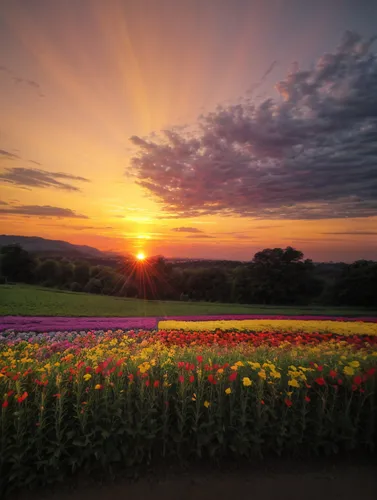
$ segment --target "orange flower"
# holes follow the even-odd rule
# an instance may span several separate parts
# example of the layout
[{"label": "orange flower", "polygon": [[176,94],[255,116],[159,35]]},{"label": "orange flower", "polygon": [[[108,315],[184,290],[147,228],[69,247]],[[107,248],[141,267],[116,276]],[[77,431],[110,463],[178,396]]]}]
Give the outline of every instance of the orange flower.
[{"label": "orange flower", "polygon": [[22,403],[28,396],[28,393],[26,391],[22,394],[23,395],[17,398],[18,403]]}]

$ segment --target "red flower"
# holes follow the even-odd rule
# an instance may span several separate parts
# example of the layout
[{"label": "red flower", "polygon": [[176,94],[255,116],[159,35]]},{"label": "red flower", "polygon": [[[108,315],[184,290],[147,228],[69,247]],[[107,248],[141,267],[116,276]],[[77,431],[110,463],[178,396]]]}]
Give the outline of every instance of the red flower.
[{"label": "red flower", "polygon": [[322,365],[318,365],[317,368],[318,371],[322,372],[323,370],[323,366]]},{"label": "red flower", "polygon": [[310,397],[306,396],[305,395],[305,400],[306,402],[310,402],[311,401]]},{"label": "red flower", "polygon": [[196,356],[198,357],[196,358],[198,363],[202,363],[203,361],[203,357],[199,355],[200,356]]},{"label": "red flower", "polygon": [[237,372],[234,372],[230,374],[229,377],[229,381],[231,381],[231,382],[236,380],[237,376]]},{"label": "red flower", "polygon": [[343,383],[342,379],[339,378],[337,381],[338,385],[342,385]]},{"label": "red flower", "polygon": [[52,396],[55,397],[58,399],[62,398],[61,397],[61,394],[59,393],[55,394]]},{"label": "red flower", "polygon": [[7,393],[7,397],[9,397],[13,395],[14,391],[12,390]]},{"label": "red flower", "polygon": [[185,363],[181,361],[179,362],[178,363],[178,369],[184,368],[185,364]]},{"label": "red flower", "polygon": [[329,374],[331,378],[335,378],[337,376],[337,372],[334,370],[330,370]]},{"label": "red flower", "polygon": [[2,405],[2,408],[7,408],[9,404],[7,400],[5,400]]},{"label": "red flower", "polygon": [[22,394],[23,395],[17,398],[18,403],[22,403],[28,396],[28,393],[26,391]]},{"label": "red flower", "polygon": [[133,374],[129,374],[128,377],[129,381],[132,382],[134,381],[134,375]]},{"label": "red flower", "polygon": [[265,405],[265,404],[264,400],[262,400],[259,402],[263,405]]},{"label": "red flower", "polygon": [[178,379],[180,383],[184,383],[184,376],[182,375],[180,375]]},{"label": "red flower", "polygon": [[121,371],[118,372],[118,377],[121,377],[123,374],[123,372]]},{"label": "red flower", "polygon": [[362,377],[359,375],[358,375],[354,377],[354,384],[359,385],[362,383]]},{"label": "red flower", "polygon": [[191,375],[189,378],[189,382],[192,383],[193,383],[195,379],[194,375]]},{"label": "red flower", "polygon": [[284,401],[287,407],[291,407],[293,403],[292,402],[290,399],[286,398]]},{"label": "red flower", "polygon": [[374,367],[372,368],[371,368],[367,371],[367,375],[372,376],[376,373],[377,369]]},{"label": "red flower", "polygon": [[323,377],[319,377],[315,379],[315,382],[319,385],[321,386],[326,385],[326,382]]},{"label": "red flower", "polygon": [[155,387],[153,388],[158,388],[160,384],[161,383],[157,380],[155,380],[153,386]]},{"label": "red flower", "polygon": [[150,385],[150,382],[149,379],[145,381],[146,388],[147,387],[151,386]]},{"label": "red flower", "polygon": [[216,381],[213,375],[211,373],[208,377],[208,380],[211,384],[216,385],[217,382]]}]

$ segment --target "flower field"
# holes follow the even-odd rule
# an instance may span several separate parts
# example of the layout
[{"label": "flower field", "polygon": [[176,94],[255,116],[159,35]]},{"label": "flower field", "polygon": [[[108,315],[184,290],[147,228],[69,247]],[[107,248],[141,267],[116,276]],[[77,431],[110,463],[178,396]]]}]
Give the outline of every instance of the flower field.
[{"label": "flower field", "polygon": [[204,322],[161,322],[156,330],[79,330],[47,332],[6,331],[0,334],[0,476],[3,488],[13,488],[20,484],[32,486],[66,479],[74,472],[107,473],[123,468],[169,461],[212,460],[264,457],[272,454],[302,456],[356,451],[374,451],[377,444],[377,322],[290,319],[266,320],[262,318],[240,325],[239,320]]}]

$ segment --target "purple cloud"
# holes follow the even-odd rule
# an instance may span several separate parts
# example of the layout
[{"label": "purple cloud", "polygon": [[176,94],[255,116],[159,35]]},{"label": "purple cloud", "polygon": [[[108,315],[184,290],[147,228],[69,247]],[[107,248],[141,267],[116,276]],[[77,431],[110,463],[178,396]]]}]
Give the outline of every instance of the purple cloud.
[{"label": "purple cloud", "polygon": [[64,208],[51,206],[47,205],[42,206],[38,205],[20,205],[18,206],[13,206],[10,208],[4,208],[0,209],[0,215],[19,215],[28,217],[31,216],[47,217],[66,218],[75,218],[88,219],[88,217],[82,214],[78,214],[74,211],[68,208]]},{"label": "purple cloud", "polygon": [[71,181],[90,182],[89,179],[59,172],[49,172],[45,170],[34,168],[12,167],[14,168],[7,168],[2,172],[0,174],[0,182],[4,182],[20,186],[43,188],[54,188],[69,191],[80,191],[80,189],[70,183],[61,181],[60,179]]},{"label": "purple cloud", "polygon": [[140,152],[132,159],[133,174],[138,184],[149,191],[161,204],[167,214],[174,217],[190,217],[215,214],[252,217],[262,219],[316,219],[377,216],[377,56],[370,50],[374,39],[364,40],[355,33],[347,32],[337,50],[321,57],[311,70],[300,71],[296,68],[277,84],[278,99],[268,99],[258,105],[247,97],[238,104],[218,108],[200,119],[194,132],[171,130],[164,131],[161,135],[144,138],[134,136],[130,139]]}]

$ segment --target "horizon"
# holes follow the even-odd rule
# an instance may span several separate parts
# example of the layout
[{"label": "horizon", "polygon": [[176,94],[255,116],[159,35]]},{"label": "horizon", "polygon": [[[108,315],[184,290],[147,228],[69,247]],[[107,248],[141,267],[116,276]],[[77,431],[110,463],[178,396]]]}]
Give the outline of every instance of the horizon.
[{"label": "horizon", "polygon": [[293,246],[315,262],[347,262],[377,259],[377,64],[375,36],[376,2],[345,2],[340,6],[321,0],[314,5],[295,0],[284,4],[277,0],[244,2],[167,0],[126,3],[119,0],[90,2],[90,7],[72,0],[57,4],[43,0],[16,0],[0,6],[0,104],[3,120],[0,130],[0,221],[4,234],[42,237],[115,252],[193,259],[233,260],[248,261],[260,249]]},{"label": "horizon", "polygon": [[[160,256],[167,260],[198,261],[202,260],[205,261],[213,261],[238,262],[245,263],[249,262],[254,258],[254,254],[246,259],[219,258],[209,257],[190,257],[183,255],[173,257],[156,253],[158,254],[145,254],[142,260],[146,259],[146,260],[155,258]],[[131,252],[125,253],[108,250],[102,250],[96,247],[89,245],[82,245],[73,243],[67,240],[61,240],[45,238],[40,236],[32,235],[28,236],[22,235],[16,235],[0,234],[0,238],[4,236],[10,238],[12,237],[17,238],[35,238],[47,241],[52,241],[71,244],[75,246],[83,247],[88,246],[90,249],[99,251],[110,256],[112,254],[123,257],[130,257],[138,259],[138,254]],[[354,260],[334,260],[316,261],[312,259],[314,264],[350,264],[356,261]],[[259,252],[267,248],[260,248],[255,251]],[[304,255],[304,259],[310,259],[305,253]],[[374,259],[366,259],[364,260],[374,261]],[[288,245],[282,249],[285,249],[291,245]],[[292,247],[299,251],[299,248]],[[356,259],[360,261],[365,259]],[[275,246],[268,249],[276,248]],[[38,254],[38,251],[34,252]]]}]

